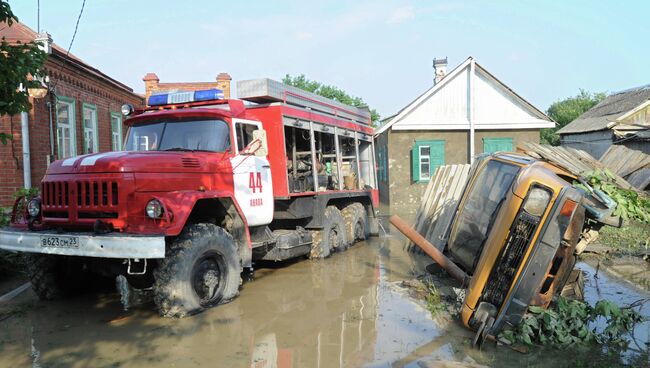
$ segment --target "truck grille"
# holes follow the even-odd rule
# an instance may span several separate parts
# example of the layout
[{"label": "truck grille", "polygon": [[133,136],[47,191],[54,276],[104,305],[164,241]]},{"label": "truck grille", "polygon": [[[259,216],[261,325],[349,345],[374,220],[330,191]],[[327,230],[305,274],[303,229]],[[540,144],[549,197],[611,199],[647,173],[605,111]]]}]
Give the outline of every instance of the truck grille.
[{"label": "truck grille", "polygon": [[119,204],[119,196],[118,183],[114,181],[98,180],[88,180],[84,181],[53,181],[43,182],[41,190],[42,194],[42,202],[44,217],[55,218],[70,218],[70,213],[73,208],[78,211],[77,218],[117,218],[117,207]]},{"label": "truck grille", "polygon": [[519,268],[539,222],[539,219],[526,213],[522,210],[518,215],[516,220],[510,231],[504,246],[486,284],[482,297],[482,301],[488,302],[500,309],[514,280],[515,274]]}]

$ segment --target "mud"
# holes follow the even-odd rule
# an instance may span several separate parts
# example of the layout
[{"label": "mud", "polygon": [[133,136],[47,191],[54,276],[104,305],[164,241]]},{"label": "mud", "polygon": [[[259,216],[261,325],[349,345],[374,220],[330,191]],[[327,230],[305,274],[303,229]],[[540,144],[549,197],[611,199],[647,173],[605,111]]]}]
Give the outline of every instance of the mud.
[{"label": "mud", "polygon": [[[598,350],[584,352],[539,352],[523,355],[503,347],[487,346],[483,352],[469,348],[472,334],[452,318],[432,318],[423,301],[408,295],[403,282],[423,274],[425,266],[431,262],[425,256],[402,252],[402,239],[385,237],[372,239],[322,261],[304,261],[281,264],[258,265],[254,280],[244,283],[239,298],[230,303],[193,317],[177,320],[159,318],[146,298],[123,297],[117,292],[89,295],[57,302],[39,302],[30,290],[0,307],[0,366],[5,367],[118,367],[164,366],[229,367],[390,367],[467,366],[578,366],[601,361],[608,364],[620,362],[618,357],[609,358]],[[602,275],[597,282],[602,294],[604,282],[616,284],[609,289],[617,290],[619,284]],[[650,335],[650,328],[644,325],[639,336],[641,347]],[[587,293],[593,296],[595,287],[589,286]],[[643,294],[633,294],[630,300]]]}]

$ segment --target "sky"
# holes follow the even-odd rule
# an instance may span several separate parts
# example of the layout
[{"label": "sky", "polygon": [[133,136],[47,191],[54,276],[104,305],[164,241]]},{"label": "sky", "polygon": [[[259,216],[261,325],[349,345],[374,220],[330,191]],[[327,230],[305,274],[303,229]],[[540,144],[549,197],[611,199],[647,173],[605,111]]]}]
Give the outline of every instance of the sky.
[{"label": "sky", "polygon": [[[543,111],[553,102],[577,94],[581,88],[593,92],[613,92],[650,83],[650,1],[555,1],[407,1],[378,0],[372,1],[184,1],[87,0],[71,53],[138,92],[144,92],[143,75],[154,71],[162,82],[212,81],[220,71],[229,73],[234,81],[266,77],[279,80],[285,75],[305,74],[308,78],[340,87],[348,93],[362,98],[383,116],[392,115],[433,85],[432,58],[449,57],[448,72],[470,56],[517,93]],[[40,27],[51,34],[55,43],[68,48],[83,0],[40,0]],[[20,20],[33,29],[37,29],[37,0],[9,0],[11,7]]]}]

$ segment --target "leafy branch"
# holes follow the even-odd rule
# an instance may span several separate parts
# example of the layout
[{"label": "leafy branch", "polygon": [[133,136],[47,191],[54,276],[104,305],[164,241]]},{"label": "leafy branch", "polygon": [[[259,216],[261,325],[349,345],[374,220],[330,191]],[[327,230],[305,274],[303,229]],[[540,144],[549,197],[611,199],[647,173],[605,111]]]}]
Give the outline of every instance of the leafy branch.
[{"label": "leafy branch", "polygon": [[[625,335],[632,332],[636,324],[645,320],[632,306],[623,308],[608,300],[599,300],[593,308],[585,302],[559,297],[549,309],[544,309],[540,307],[530,306],[529,311],[515,329],[502,331],[498,338],[511,344],[522,343],[529,346],[536,345],[549,345],[561,348],[567,348],[575,345],[595,343],[626,349],[628,345]],[[602,330],[591,326],[597,321],[603,321],[606,325]]]},{"label": "leafy branch", "polygon": [[[616,202],[617,206],[613,214],[616,216],[621,216],[624,220],[631,219],[650,225],[650,198],[631,190],[624,189],[613,183],[614,176],[608,169],[596,170],[590,174],[586,175],[587,181],[593,188],[601,190]],[[581,188],[586,189],[583,185],[578,184]]]}]

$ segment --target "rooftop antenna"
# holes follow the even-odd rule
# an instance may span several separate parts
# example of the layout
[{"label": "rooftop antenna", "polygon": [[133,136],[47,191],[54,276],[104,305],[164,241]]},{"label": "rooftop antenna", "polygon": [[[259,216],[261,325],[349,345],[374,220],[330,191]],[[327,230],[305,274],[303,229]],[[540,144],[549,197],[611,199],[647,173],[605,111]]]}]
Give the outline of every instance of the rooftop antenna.
[{"label": "rooftop antenna", "polygon": [[37,33],[40,33],[41,29],[40,28],[40,0],[37,0]]}]

